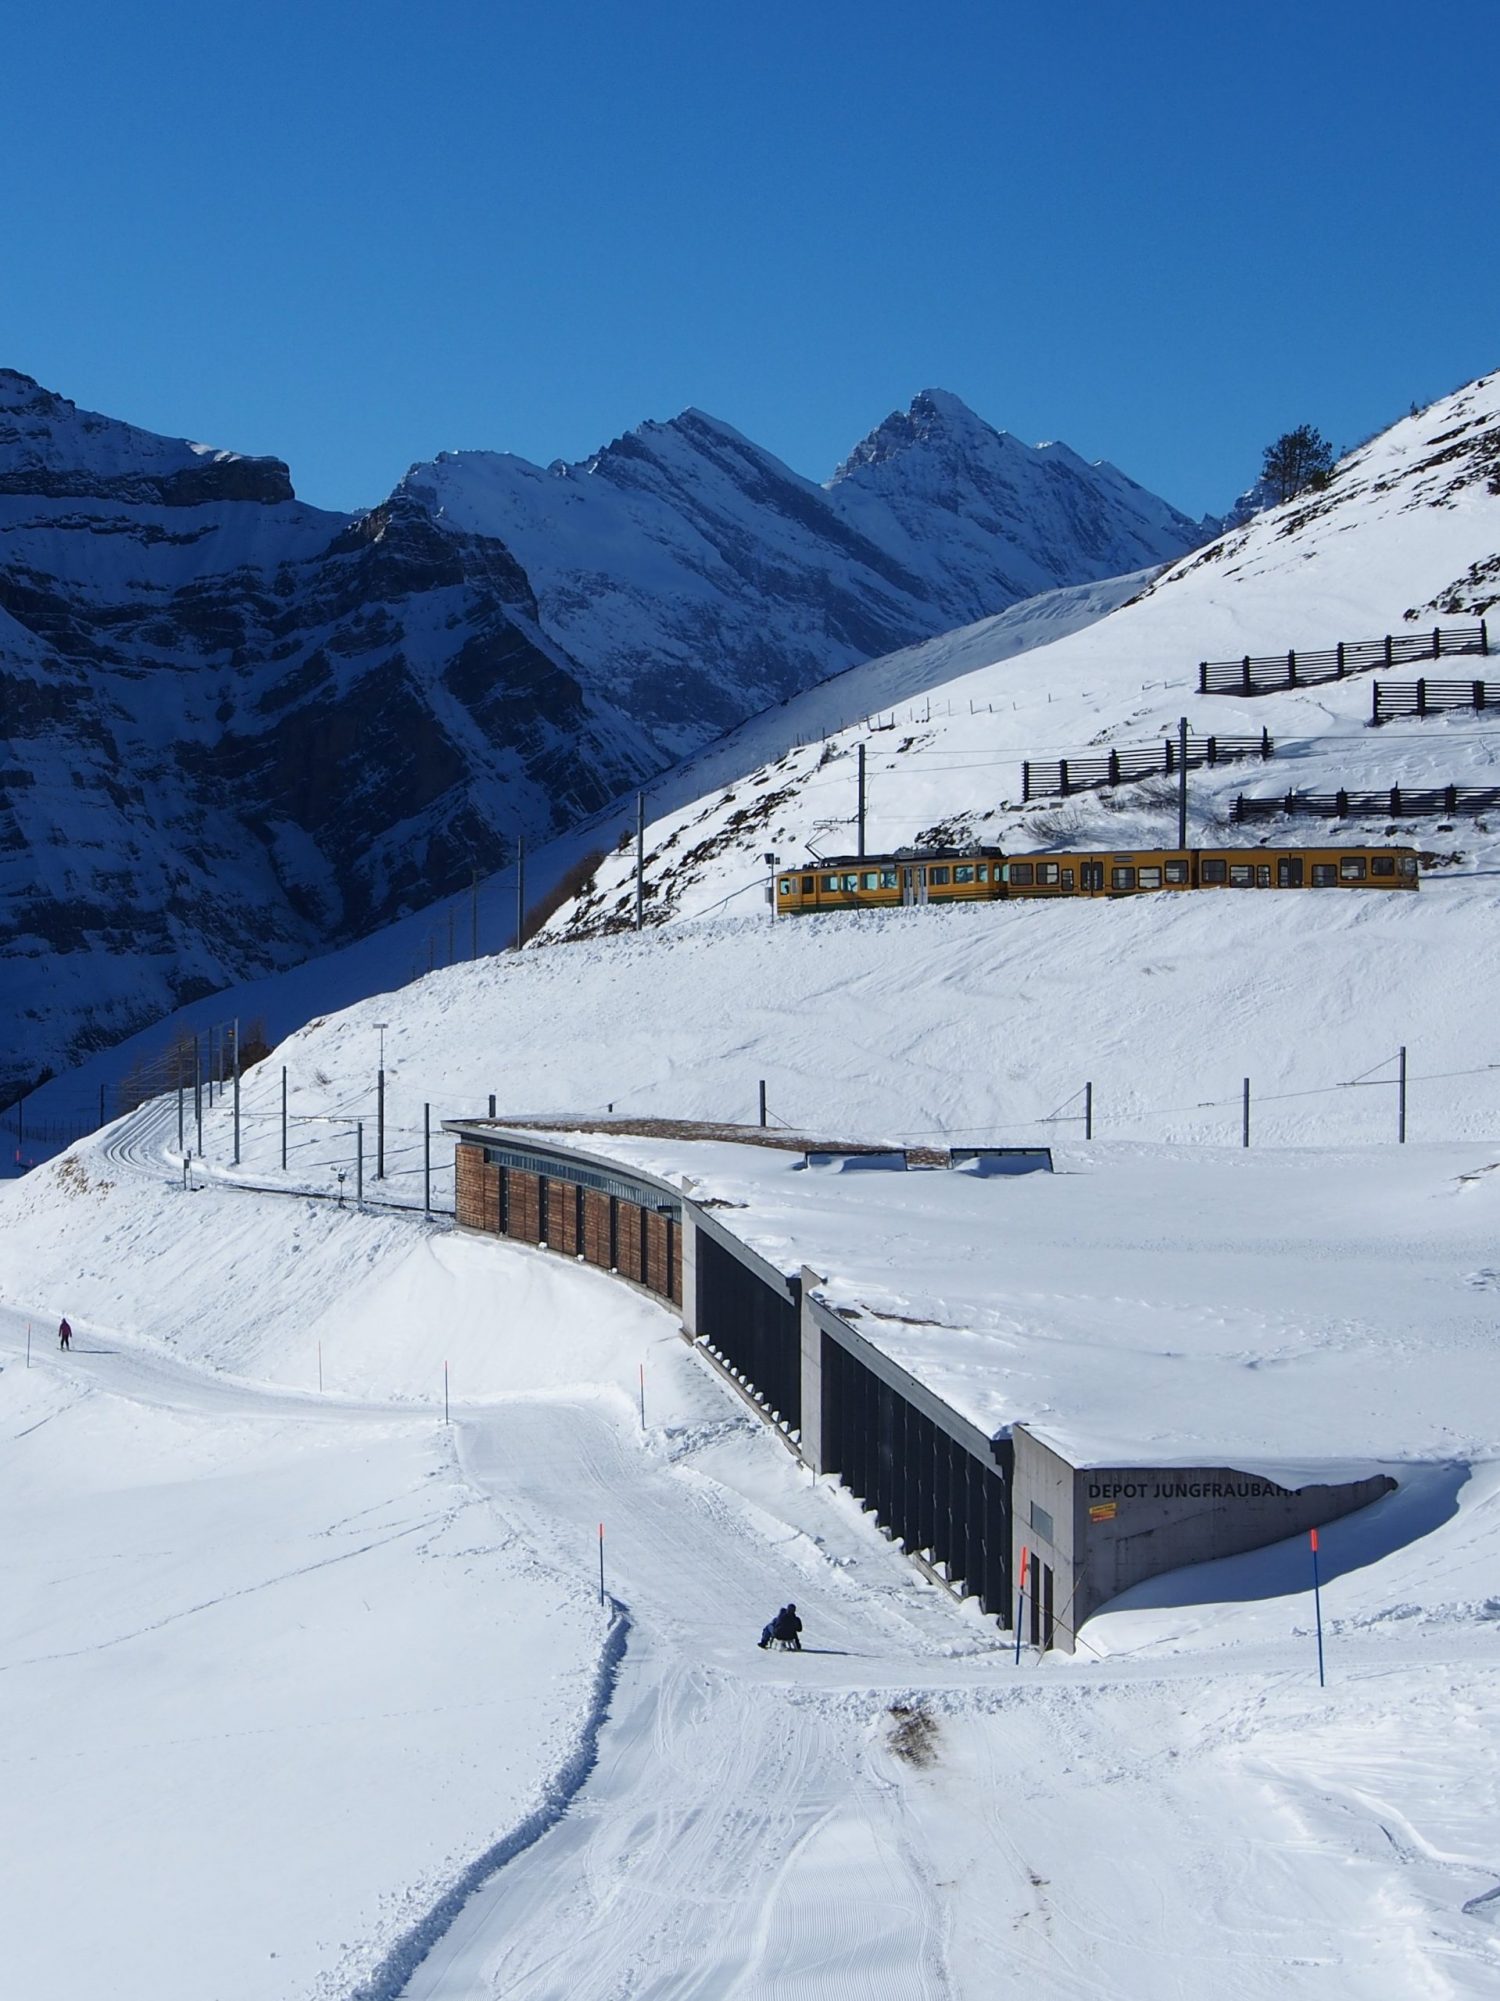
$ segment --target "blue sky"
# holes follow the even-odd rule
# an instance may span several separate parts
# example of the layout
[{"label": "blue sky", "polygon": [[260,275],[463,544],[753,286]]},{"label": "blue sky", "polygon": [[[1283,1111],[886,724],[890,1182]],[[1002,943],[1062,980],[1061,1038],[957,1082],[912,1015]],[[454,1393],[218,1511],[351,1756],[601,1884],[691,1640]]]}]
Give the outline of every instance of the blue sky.
[{"label": "blue sky", "polygon": [[1255,475],[1267,439],[1305,420],[1344,446],[1500,361],[1492,93],[1500,10],[1490,4],[1120,5],[784,0],[731,9],[652,1],[242,1],[241,6],[56,0],[12,13],[5,28],[0,359],[89,406],[159,430],[286,458],[304,498],[338,508],[374,503],[413,461],[458,446],[576,459],[642,420],[701,405],[818,479],[879,419],[928,385],[952,389],[995,426],[1106,458],[1192,513],[1221,507]]}]

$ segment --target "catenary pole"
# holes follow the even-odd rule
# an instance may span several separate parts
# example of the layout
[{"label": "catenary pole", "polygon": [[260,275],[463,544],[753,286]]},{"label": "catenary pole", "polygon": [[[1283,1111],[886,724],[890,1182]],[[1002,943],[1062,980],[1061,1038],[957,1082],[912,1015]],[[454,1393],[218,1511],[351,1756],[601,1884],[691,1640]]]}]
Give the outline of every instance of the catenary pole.
[{"label": "catenary pole", "polygon": [[637,804],[636,855],[635,907],[634,928],[641,929],[643,922],[645,816],[644,791],[638,793]]},{"label": "catenary pole", "polygon": [[866,814],[866,746],[862,741],[857,747],[857,854],[860,859],[865,856]]},{"label": "catenary pole", "polygon": [[281,1072],[281,1167],[284,1172],[287,1166],[288,1080],[287,1066],[283,1065]]},{"label": "catenary pole", "polygon": [[1242,1148],[1250,1148],[1250,1123],[1251,1091],[1250,1078],[1244,1078],[1242,1090]]},{"label": "catenary pole", "polygon": [[424,1103],[424,1212],[431,1212],[431,1154],[430,1103]]},{"label": "catenary pole", "polygon": [[1187,775],[1188,721],[1184,716],[1179,723],[1178,849],[1187,849]]},{"label": "catenary pole", "polygon": [[356,1183],[356,1193],[357,1203],[362,1204],[363,1174],[363,1121],[358,1121],[356,1126],[357,1138]]},{"label": "catenary pole", "polygon": [[1093,1131],[1093,1088],[1092,1081],[1087,1081],[1084,1088],[1085,1096],[1085,1106],[1084,1115],[1086,1140],[1092,1141]]},{"label": "catenary pole", "polygon": [[233,1023],[234,1039],[233,1103],[234,1139],[233,1165],[240,1164],[241,1153],[240,1104],[240,1043],[239,1018],[235,1018]]},{"label": "catenary pole", "polygon": [[1407,1048],[1403,1045],[1399,1050],[1398,1099],[1398,1143],[1405,1144],[1407,1136]]},{"label": "catenary pole", "polygon": [[524,835],[519,835],[517,847],[517,906],[516,929],[516,949],[520,951],[525,941],[525,842]]}]

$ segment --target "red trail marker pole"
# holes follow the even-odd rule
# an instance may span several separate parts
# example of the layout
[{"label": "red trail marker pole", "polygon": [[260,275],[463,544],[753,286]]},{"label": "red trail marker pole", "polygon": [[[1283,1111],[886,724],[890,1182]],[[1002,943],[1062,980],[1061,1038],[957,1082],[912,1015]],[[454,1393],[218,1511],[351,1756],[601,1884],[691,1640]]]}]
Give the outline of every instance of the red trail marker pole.
[{"label": "red trail marker pole", "polygon": [[1021,1635],[1029,1552],[1024,1546],[1021,1553],[1017,1601],[1015,1648],[1015,1664],[1019,1666],[1021,1646]]},{"label": "red trail marker pole", "polygon": [[1321,1619],[1320,1588],[1318,1554],[1319,1544],[1317,1527],[1310,1530],[1310,1540],[1315,1606],[1319,1682],[1320,1688],[1325,1686],[1323,1635]]}]

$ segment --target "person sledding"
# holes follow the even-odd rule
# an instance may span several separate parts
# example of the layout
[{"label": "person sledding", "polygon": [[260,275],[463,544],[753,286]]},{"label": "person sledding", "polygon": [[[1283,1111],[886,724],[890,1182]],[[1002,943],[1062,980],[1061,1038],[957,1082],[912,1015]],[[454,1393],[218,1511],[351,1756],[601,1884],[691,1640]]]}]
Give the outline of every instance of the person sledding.
[{"label": "person sledding", "polygon": [[60,1322],[59,1331],[59,1347],[63,1350],[70,1350],[72,1330],[69,1322],[65,1316]]},{"label": "person sledding", "polygon": [[795,1604],[789,1604],[782,1608],[763,1630],[759,1643],[762,1648],[768,1648],[774,1645],[787,1650],[801,1651],[800,1633],[803,1625],[797,1614]]}]

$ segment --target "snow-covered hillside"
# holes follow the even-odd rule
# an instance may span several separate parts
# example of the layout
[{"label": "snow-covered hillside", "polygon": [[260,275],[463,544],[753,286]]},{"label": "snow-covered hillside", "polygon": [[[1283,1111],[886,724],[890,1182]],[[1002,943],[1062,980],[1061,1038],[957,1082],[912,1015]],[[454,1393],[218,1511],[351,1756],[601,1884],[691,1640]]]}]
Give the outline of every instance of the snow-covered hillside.
[{"label": "snow-covered hillside", "polygon": [[[698,411],[626,434],[581,466],[541,469],[495,453],[455,454],[413,469],[384,503],[355,519],[300,506],[284,465],[159,437],[75,406],[20,374],[0,370],[0,686],[6,754],[0,777],[0,1001],[11,1028],[0,1055],[0,1099],[46,1066],[58,1069],[195,997],[350,942],[507,864],[518,845],[558,836],[750,713],[851,665],[1055,582],[1074,583],[1179,555],[1201,529],[1106,468],[1007,441],[950,399],[918,399],[926,415],[902,448],[822,489]],[[951,549],[955,505],[967,511],[961,563]],[[862,478],[878,476],[882,498],[858,506]]]},{"label": "snow-covered hillside", "polygon": [[[654,818],[648,830],[646,908],[651,924],[761,896],[768,851],[790,864],[811,855],[854,851],[857,747],[864,744],[868,776],[866,851],[878,854],[928,838],[973,836],[1018,850],[1075,844],[1127,847],[1175,840],[1175,785],[1153,781],[1023,806],[1022,763],[1158,744],[1186,715],[1193,737],[1271,732],[1274,759],[1193,772],[1190,838],[1199,845],[1242,839],[1304,844],[1327,838],[1326,825],[1304,819],[1238,833],[1226,821],[1234,795],[1494,783],[1498,763],[1493,720],[1479,712],[1369,729],[1371,675],[1250,699],[1198,693],[1198,662],[1322,647],[1481,617],[1500,597],[1500,376],[1489,376],[1402,422],[1340,464],[1327,490],[1269,512],[1169,569],[1111,615],[1020,658],[984,656],[983,628],[956,658],[947,639],[898,661],[928,694],[905,700],[886,662],[841,678],[842,726],[735,772],[732,787],[711,764],[695,804]],[[577,906],[552,920],[555,935],[634,921],[634,852],[622,849]],[[1491,853],[1486,823],[1411,822],[1402,837],[1476,865]],[[1486,671],[1480,658],[1435,666],[1435,676],[1464,679]],[[941,657],[951,668],[944,686],[926,671]],[[995,917],[997,925],[1027,921],[1016,913]]]}]

